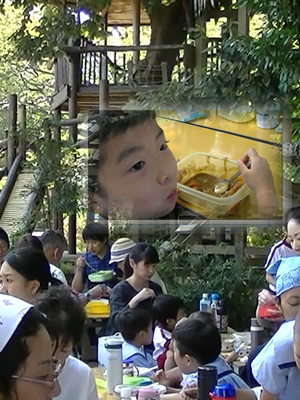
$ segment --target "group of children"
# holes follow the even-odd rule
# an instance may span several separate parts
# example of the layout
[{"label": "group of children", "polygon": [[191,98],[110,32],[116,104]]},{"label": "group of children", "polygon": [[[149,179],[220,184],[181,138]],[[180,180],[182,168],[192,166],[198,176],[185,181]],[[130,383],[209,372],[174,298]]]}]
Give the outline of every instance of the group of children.
[{"label": "group of children", "polygon": [[[221,336],[212,313],[195,312],[186,319],[183,302],[179,297],[168,294],[162,294],[155,299],[151,312],[140,309],[130,309],[119,314],[117,320],[117,326],[124,339],[123,348],[123,362],[131,362],[137,367],[145,367],[151,370],[156,366],[158,371],[154,374],[153,378],[171,388],[173,392],[180,396],[181,389],[197,382],[198,367],[209,364],[217,367],[219,383],[232,383],[236,388],[249,389],[248,385],[237,375],[220,355],[221,351]],[[144,348],[153,342],[154,348],[153,355]],[[153,325],[155,321],[155,328],[153,334]]]}]

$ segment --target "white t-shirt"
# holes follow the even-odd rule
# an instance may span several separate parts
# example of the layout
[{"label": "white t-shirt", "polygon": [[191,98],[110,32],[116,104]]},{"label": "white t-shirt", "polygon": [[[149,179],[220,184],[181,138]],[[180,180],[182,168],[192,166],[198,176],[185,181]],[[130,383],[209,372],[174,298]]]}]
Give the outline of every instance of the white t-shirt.
[{"label": "white t-shirt", "polygon": [[50,264],[50,269],[51,275],[52,277],[57,279],[61,281],[64,285],[69,286],[65,276],[63,272],[60,268],[57,267],[52,264]]},{"label": "white t-shirt", "polygon": [[60,400],[98,400],[98,397],[96,388],[95,379],[93,375],[90,367],[81,361],[71,356],[69,356],[59,376],[58,381],[61,388],[61,394],[53,399]]},{"label": "white t-shirt", "polygon": [[158,326],[156,326],[154,331],[153,340],[154,350],[153,357],[156,361],[160,355],[166,352],[168,343],[171,339],[172,335],[171,332],[168,331]]},{"label": "white t-shirt", "polygon": [[294,333],[293,335],[295,321],[290,321],[282,324],[278,331],[276,333],[265,346],[251,364],[253,376],[258,383],[266,390],[275,396],[278,396],[278,400],[299,400],[300,372],[297,367],[294,358]]}]

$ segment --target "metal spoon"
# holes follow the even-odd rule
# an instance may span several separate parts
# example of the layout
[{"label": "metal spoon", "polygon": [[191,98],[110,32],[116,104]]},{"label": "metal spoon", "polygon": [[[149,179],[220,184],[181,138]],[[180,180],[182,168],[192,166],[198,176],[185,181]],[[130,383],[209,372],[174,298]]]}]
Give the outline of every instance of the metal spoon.
[{"label": "metal spoon", "polygon": [[[239,170],[238,172],[233,175],[230,179],[225,179],[216,184],[214,188],[214,192],[219,195],[223,194],[228,190],[229,184],[237,178],[241,173]],[[251,165],[251,161],[250,160],[245,164],[247,168],[248,167]]]}]

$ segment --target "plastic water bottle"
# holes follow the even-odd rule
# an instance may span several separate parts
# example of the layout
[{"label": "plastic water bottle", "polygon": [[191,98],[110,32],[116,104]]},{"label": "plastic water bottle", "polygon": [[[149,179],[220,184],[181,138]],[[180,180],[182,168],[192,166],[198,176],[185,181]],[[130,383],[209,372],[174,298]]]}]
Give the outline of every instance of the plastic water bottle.
[{"label": "plastic water bottle", "polygon": [[123,341],[119,339],[108,339],[105,343],[105,347],[107,350],[107,394],[114,394],[114,388],[118,385],[123,384],[123,370],[122,349],[122,345]]},{"label": "plastic water bottle", "polygon": [[199,311],[204,312],[210,312],[211,310],[210,305],[210,301],[208,295],[209,294],[204,293],[202,298],[199,304]]},{"label": "plastic water bottle", "polygon": [[212,294],[211,297],[211,312],[214,316],[217,323],[217,312],[218,308],[219,296],[218,294]]},{"label": "plastic water bottle", "polygon": [[214,389],[213,394],[212,392],[211,399],[214,400],[219,400],[223,399],[232,400],[236,400],[236,394],[234,386],[231,384],[224,384],[220,385],[217,385]]}]

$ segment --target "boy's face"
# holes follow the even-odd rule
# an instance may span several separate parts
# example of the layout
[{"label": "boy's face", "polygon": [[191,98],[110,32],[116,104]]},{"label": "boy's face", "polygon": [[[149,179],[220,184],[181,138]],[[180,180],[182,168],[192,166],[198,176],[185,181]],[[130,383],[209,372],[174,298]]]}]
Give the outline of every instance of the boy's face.
[{"label": "boy's face", "polygon": [[173,348],[174,350],[174,359],[178,367],[184,375],[185,374],[189,374],[193,373],[197,370],[198,366],[196,360],[192,357],[186,354],[182,356],[179,351],[176,341],[174,340]]},{"label": "boy's face", "polygon": [[1,239],[0,240],[0,265],[1,265],[5,257],[8,252],[8,246],[7,242]]},{"label": "boy's face", "polygon": [[167,322],[167,329],[171,332],[172,332],[176,325],[180,320],[186,316],[185,311],[183,309],[179,309],[177,314],[176,319],[168,319]]},{"label": "boy's face", "polygon": [[147,330],[139,332],[140,340],[141,345],[145,345],[143,346],[150,345],[152,342],[153,336],[152,323],[153,322],[151,322]]},{"label": "boy's face", "polygon": [[144,123],[131,128],[124,134],[111,139],[105,146],[105,153],[107,158],[99,171],[99,182],[101,186],[106,194],[106,198],[101,198],[107,203],[108,213],[112,209],[119,207],[128,213],[133,219],[147,219],[165,216],[174,209],[177,198],[177,166],[175,158],[166,143],[164,133],[154,120],[147,120]]}]

